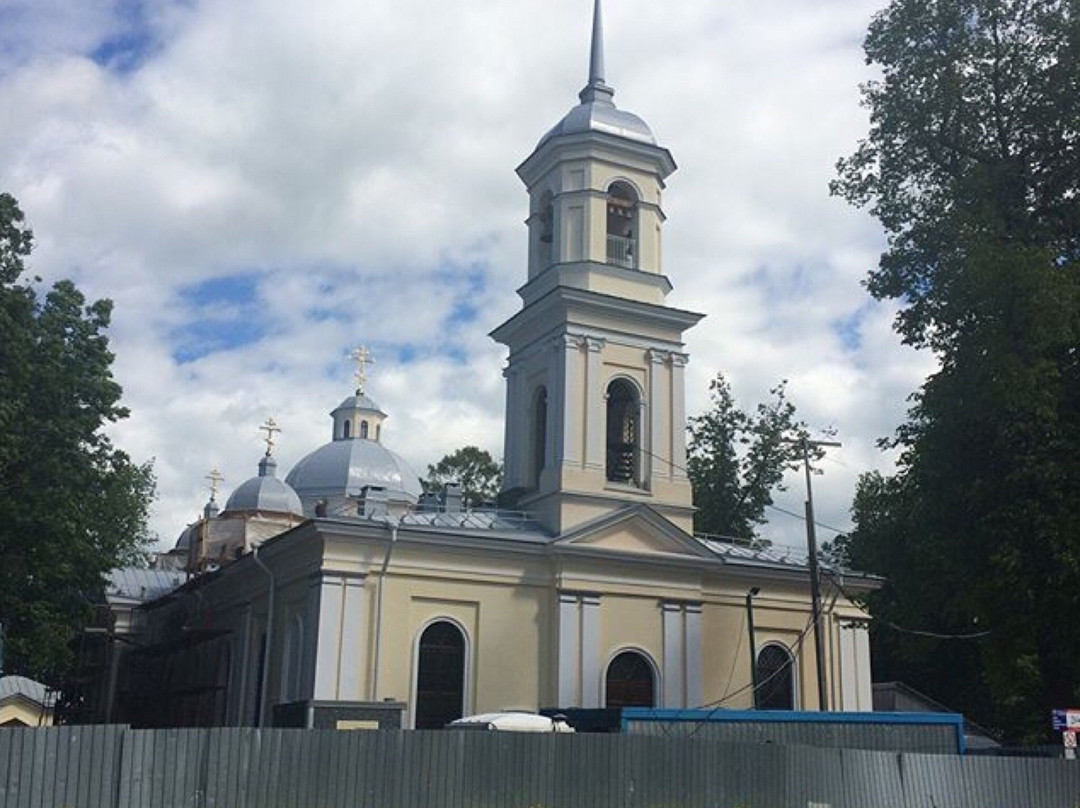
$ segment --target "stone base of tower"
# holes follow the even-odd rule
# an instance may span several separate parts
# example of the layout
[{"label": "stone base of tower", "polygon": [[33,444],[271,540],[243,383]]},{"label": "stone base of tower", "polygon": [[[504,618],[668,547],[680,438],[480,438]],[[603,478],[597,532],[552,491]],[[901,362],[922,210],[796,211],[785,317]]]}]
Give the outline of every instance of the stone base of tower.
[{"label": "stone base of tower", "polygon": [[582,524],[634,504],[647,505],[681,530],[692,535],[694,507],[689,504],[690,497],[687,489],[683,505],[673,498],[655,496],[652,492],[629,486],[614,485],[602,492],[579,491],[563,489],[544,495],[525,496],[519,502],[519,507],[530,512],[541,525],[558,536]]}]

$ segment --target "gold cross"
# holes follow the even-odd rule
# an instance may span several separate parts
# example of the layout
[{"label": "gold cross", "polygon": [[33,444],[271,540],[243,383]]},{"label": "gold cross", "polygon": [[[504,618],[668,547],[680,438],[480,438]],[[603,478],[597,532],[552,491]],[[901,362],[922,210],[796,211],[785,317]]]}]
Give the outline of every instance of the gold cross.
[{"label": "gold cross", "polygon": [[355,373],[355,377],[357,385],[356,392],[358,395],[363,394],[366,382],[366,375],[367,365],[374,365],[375,361],[370,351],[364,346],[360,346],[351,352],[350,356],[357,364],[357,370]]},{"label": "gold cross", "polygon": [[274,445],[274,433],[280,433],[282,430],[276,423],[272,417],[269,417],[265,423],[258,428],[266,433],[266,437],[263,439],[267,445],[266,456],[270,456]]},{"label": "gold cross", "polygon": [[212,501],[216,500],[216,496],[219,484],[224,481],[224,478],[220,471],[215,468],[209,472],[209,474],[204,478],[210,482],[211,498]]}]

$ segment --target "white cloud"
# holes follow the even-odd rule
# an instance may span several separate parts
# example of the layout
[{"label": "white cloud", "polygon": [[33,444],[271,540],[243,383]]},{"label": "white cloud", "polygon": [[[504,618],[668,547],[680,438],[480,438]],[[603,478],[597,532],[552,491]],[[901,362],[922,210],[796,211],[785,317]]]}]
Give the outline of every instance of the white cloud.
[{"label": "white cloud", "polygon": [[[513,290],[524,281],[526,195],[512,170],[574,102],[585,76],[590,3],[583,0],[465,3],[208,0],[198,3],[34,2],[12,4],[0,45],[0,184],[19,198],[39,238],[32,269],[47,278],[73,276],[88,295],[113,297],[116,373],[134,415],[114,429],[116,441],[138,459],[154,457],[161,490],[153,524],[167,542],[202,508],[205,472],[217,465],[234,485],[254,472],[260,449],[257,425],[271,413],[285,428],[278,448],[282,470],[329,437],[328,411],[349,391],[348,346],[365,341],[379,350],[370,390],[390,414],[385,440],[421,472],[444,453],[471,441],[502,454],[502,350],[485,335],[520,305]],[[902,419],[906,397],[930,368],[928,358],[903,348],[889,329],[893,308],[870,302],[860,283],[883,245],[875,224],[826,193],[834,164],[866,131],[856,85],[867,77],[859,44],[877,0],[659,3],[625,0],[606,5],[608,75],[619,105],[642,115],[681,165],[666,193],[665,270],[677,288],[670,303],[709,314],[689,335],[688,404],[692,413],[705,405],[707,380],[719,369],[729,374],[739,400],[750,407],[783,377],[803,417],[816,427],[834,426],[842,443],[815,482],[820,521],[843,528],[857,473],[890,463],[873,445]],[[253,276],[255,297],[238,311],[261,338],[181,364],[174,357],[182,339],[197,344],[206,314],[184,296],[208,279]],[[782,541],[800,541],[802,524],[780,514],[765,532]],[[801,483],[795,478],[781,506],[801,511]],[[111,69],[92,60],[108,42]]]}]

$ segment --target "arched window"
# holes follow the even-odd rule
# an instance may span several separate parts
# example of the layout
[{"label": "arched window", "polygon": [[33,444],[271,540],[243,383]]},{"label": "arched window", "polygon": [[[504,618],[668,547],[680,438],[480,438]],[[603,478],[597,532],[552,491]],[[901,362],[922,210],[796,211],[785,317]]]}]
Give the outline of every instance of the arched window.
[{"label": "arched window", "polygon": [[608,667],[605,680],[605,704],[606,708],[631,707],[654,707],[655,684],[652,667],[649,662],[641,653],[634,651],[623,651],[614,657]]},{"label": "arched window", "polygon": [[347,420],[343,422],[342,433],[343,438],[347,439],[350,437],[351,429],[351,423]]},{"label": "arched window", "polygon": [[540,387],[535,395],[533,410],[533,432],[532,463],[533,469],[532,480],[534,485],[539,486],[541,473],[546,463],[547,435],[547,395],[545,387]]},{"label": "arched window", "polygon": [[463,715],[465,666],[465,637],[457,626],[445,619],[430,624],[422,633],[419,644],[418,663],[416,686],[415,725],[416,729],[435,729],[440,728]]},{"label": "arched window", "polygon": [[539,252],[541,268],[545,268],[551,263],[553,250],[554,232],[554,209],[551,192],[546,190],[541,197],[540,208],[540,219]]},{"label": "arched window", "polygon": [[606,200],[607,216],[607,263],[636,269],[637,263],[637,247],[635,239],[635,233],[637,229],[637,194],[627,182],[617,181],[609,187]]},{"label": "arched window", "polygon": [[794,688],[793,657],[786,647],[777,643],[770,643],[763,647],[758,654],[757,663],[757,675],[758,687],[756,705],[758,709],[769,710],[794,710]]},{"label": "arched window", "polygon": [[607,443],[606,464],[607,478],[610,481],[636,485],[638,478],[639,448],[640,433],[639,424],[639,401],[636,389],[627,380],[617,379],[607,387]]},{"label": "arched window", "polygon": [[369,426],[367,420],[362,420],[360,426],[360,437],[364,439],[368,438]]},{"label": "arched window", "polygon": [[381,432],[381,424],[376,424],[375,440],[378,441],[380,440]]}]

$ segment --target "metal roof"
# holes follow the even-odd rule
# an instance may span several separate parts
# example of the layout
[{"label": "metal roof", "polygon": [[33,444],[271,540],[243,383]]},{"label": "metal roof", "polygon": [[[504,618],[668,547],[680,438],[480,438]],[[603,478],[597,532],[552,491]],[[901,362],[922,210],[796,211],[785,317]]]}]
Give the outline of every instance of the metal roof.
[{"label": "metal roof", "polygon": [[55,699],[55,695],[50,695],[43,684],[29,678],[17,675],[0,676],[0,700],[16,696],[21,696],[42,706],[51,706]]},{"label": "metal roof", "polygon": [[187,574],[179,571],[128,567],[115,569],[110,572],[106,592],[108,597],[129,599],[144,602],[153,600],[172,591],[184,583]]}]

